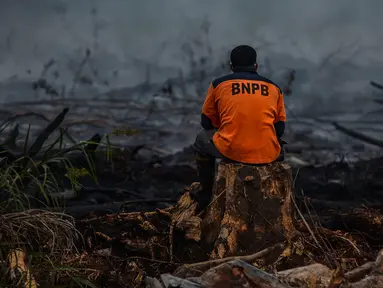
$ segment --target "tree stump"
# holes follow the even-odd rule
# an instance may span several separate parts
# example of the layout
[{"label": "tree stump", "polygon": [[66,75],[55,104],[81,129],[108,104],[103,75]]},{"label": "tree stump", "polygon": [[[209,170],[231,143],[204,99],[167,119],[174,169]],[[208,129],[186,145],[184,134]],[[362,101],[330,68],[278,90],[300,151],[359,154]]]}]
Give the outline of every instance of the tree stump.
[{"label": "tree stump", "polygon": [[276,162],[264,165],[247,165],[222,161],[218,166],[213,193],[212,201],[207,209],[202,221],[202,239],[212,252],[210,258],[215,259],[254,252],[282,241],[290,240],[295,231],[293,223],[291,204],[292,190],[292,174],[289,166],[280,162]]}]

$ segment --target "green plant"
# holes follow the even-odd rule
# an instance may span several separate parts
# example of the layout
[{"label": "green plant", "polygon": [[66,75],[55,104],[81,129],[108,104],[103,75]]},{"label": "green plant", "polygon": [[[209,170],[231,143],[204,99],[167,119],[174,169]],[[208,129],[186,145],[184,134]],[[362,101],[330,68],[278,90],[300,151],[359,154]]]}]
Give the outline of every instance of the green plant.
[{"label": "green plant", "polygon": [[[63,133],[51,144],[47,147],[42,146],[53,130],[60,124],[68,110],[64,109],[47,127],[28,148],[29,130],[25,138],[23,153],[17,155],[7,148],[7,143],[15,141],[6,141],[1,145],[0,166],[0,287],[35,287],[36,282],[42,287],[51,287],[60,279],[65,279],[65,287],[95,287],[86,277],[88,273],[85,268],[77,267],[66,267],[65,262],[78,256],[77,245],[83,241],[77,229],[73,218],[61,212],[50,212],[50,207],[54,208],[60,204],[54,195],[62,191],[62,177],[68,177],[74,191],[78,191],[80,187],[79,178],[89,176],[97,182],[96,173],[92,154],[102,139],[98,134],[89,141],[82,142],[68,149],[63,149]],[[76,167],[76,158],[79,154],[86,164],[81,167]],[[2,123],[0,127],[0,133],[3,132],[8,123]],[[43,210],[33,208],[42,206]],[[20,259],[13,256],[18,255]]]},{"label": "green plant", "polygon": [[[16,154],[8,147],[14,147],[18,133],[18,125],[0,146],[0,276],[0,286],[13,287],[36,287],[37,283],[42,287],[51,287],[57,283],[62,283],[64,287],[95,287],[89,280],[90,275],[97,275],[98,271],[91,270],[79,262],[81,257],[77,247],[83,243],[82,237],[76,228],[75,220],[61,211],[57,212],[57,208],[63,206],[58,197],[63,190],[63,178],[68,179],[73,192],[78,193],[81,189],[81,177],[89,177],[97,184],[97,177],[95,159],[95,151],[100,145],[105,147],[108,162],[112,162],[113,151],[117,148],[110,142],[109,135],[105,135],[106,143],[101,143],[102,137],[96,133],[90,140],[81,142],[69,148],[64,148],[63,137],[68,134],[66,129],[60,129],[60,136],[47,146],[43,145],[53,131],[58,128],[69,109],[64,109],[39,135],[30,146],[30,128],[27,132],[22,153]],[[132,136],[140,131],[124,127],[119,129],[114,129],[110,135],[119,136]],[[0,135],[8,126],[10,122],[0,123]],[[56,211],[51,213],[52,208]],[[14,256],[18,255],[21,260]]]}]

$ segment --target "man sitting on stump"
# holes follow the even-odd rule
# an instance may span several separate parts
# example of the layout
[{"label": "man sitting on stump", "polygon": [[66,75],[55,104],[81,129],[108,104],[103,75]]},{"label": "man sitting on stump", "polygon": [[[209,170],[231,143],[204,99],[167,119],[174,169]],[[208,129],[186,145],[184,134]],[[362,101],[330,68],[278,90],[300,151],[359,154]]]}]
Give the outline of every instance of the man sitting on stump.
[{"label": "man sitting on stump", "polygon": [[209,203],[211,199],[215,173],[215,158],[225,159],[230,161],[253,165],[260,165],[283,160],[283,151],[281,138],[284,132],[286,117],[283,95],[281,89],[271,81],[257,73],[257,54],[254,48],[246,45],[241,45],[233,49],[230,56],[230,66],[232,73],[216,79],[210,84],[202,110],[201,119],[202,130],[198,134],[194,146],[196,153],[198,174],[201,186],[200,190],[191,192],[192,196],[198,203],[200,209],[204,209]]}]

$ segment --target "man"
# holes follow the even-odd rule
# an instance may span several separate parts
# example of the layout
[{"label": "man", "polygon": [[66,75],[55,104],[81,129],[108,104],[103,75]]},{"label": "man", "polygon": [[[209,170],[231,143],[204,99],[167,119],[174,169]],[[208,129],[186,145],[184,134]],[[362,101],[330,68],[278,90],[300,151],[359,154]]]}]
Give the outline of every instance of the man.
[{"label": "man", "polygon": [[199,203],[200,209],[204,209],[210,202],[215,174],[215,158],[219,158],[247,164],[265,164],[273,162],[283,155],[282,143],[280,139],[284,133],[286,118],[283,95],[281,89],[271,81],[257,73],[257,52],[251,47],[244,44],[233,49],[230,56],[230,66],[232,73],[216,79],[210,84],[202,110],[201,121],[202,129],[199,133],[194,144],[196,154],[198,174],[201,185],[201,190],[192,192],[192,197]]}]

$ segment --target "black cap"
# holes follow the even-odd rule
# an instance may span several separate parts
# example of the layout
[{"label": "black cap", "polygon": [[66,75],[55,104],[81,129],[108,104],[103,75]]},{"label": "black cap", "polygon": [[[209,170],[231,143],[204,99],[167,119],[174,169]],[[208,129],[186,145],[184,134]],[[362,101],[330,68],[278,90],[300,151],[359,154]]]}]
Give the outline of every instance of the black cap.
[{"label": "black cap", "polygon": [[253,66],[257,61],[257,54],[255,50],[255,49],[250,46],[246,45],[242,45],[235,47],[231,52],[230,56],[230,60],[233,67],[246,67]]}]

